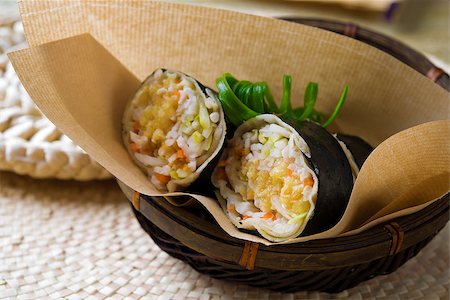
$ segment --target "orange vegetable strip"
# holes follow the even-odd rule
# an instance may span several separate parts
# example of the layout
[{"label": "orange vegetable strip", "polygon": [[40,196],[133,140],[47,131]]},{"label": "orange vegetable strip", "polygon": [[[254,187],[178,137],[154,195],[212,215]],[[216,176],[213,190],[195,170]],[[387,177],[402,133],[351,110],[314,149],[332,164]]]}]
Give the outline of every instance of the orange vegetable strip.
[{"label": "orange vegetable strip", "polygon": [[312,187],[314,183],[314,182],[311,178],[307,178],[303,181],[303,185],[307,186],[311,186]]},{"label": "orange vegetable strip", "polygon": [[172,177],[168,176],[158,173],[154,173],[155,176],[157,180],[161,182],[162,184],[166,184],[172,179],[170,178]]},{"label": "orange vegetable strip", "polygon": [[293,171],[292,170],[288,168],[287,171],[287,176],[292,177],[293,175]]},{"label": "orange vegetable strip", "polygon": [[178,149],[180,150],[177,150],[177,157],[180,159],[184,159],[182,160],[186,159],[186,157],[184,151],[182,149]]},{"label": "orange vegetable strip", "polygon": [[136,143],[132,142],[131,144],[130,142],[130,148],[133,153],[139,152],[139,149]]},{"label": "orange vegetable strip", "polygon": [[266,213],[266,214],[262,216],[262,218],[267,219],[273,219],[273,220],[275,219],[275,215],[271,212],[270,212]]},{"label": "orange vegetable strip", "polygon": [[227,210],[230,212],[235,213],[237,212],[235,208],[235,205],[234,204],[230,204],[229,206],[228,204]]}]

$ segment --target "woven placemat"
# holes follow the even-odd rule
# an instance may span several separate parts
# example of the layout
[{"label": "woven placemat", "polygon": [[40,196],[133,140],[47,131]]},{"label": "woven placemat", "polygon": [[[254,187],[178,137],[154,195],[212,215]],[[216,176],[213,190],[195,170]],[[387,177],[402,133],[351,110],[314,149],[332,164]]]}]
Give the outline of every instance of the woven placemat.
[{"label": "woven placemat", "polygon": [[449,299],[449,240],[450,226],[446,226],[439,235],[414,258],[390,275],[376,277],[353,288],[335,295],[313,292],[304,292],[292,294],[284,294],[216,280],[200,274],[184,263],[167,255],[159,249],[140,227],[132,214],[129,204],[114,181],[84,183],[71,181],[37,180],[0,171],[0,299],[238,299],[332,299],[336,298],[355,299]]},{"label": "woven placemat", "polygon": [[41,114],[21,84],[14,70],[7,57],[5,52],[25,47],[25,40],[22,25],[20,21],[0,19],[0,170],[8,170],[38,178],[51,178],[85,180],[112,178],[110,174],[67,137],[59,132],[51,122]]}]

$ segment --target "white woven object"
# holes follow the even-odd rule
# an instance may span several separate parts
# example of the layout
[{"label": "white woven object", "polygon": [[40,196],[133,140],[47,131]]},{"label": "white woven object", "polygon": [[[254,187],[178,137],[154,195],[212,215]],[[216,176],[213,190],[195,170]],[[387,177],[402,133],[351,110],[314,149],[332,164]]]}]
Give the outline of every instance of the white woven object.
[{"label": "white woven object", "polygon": [[112,178],[110,174],[67,137],[59,132],[51,122],[41,114],[23,87],[8,60],[5,52],[15,48],[23,47],[25,41],[21,22],[17,21],[0,26],[0,170],[8,170],[38,178],[50,178],[84,180]]}]

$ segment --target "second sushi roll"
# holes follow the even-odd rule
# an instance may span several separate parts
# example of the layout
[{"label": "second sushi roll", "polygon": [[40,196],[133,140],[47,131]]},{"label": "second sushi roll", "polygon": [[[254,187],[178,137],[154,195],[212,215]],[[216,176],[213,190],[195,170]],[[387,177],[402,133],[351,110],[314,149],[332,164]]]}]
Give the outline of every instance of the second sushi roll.
[{"label": "second sushi roll", "polygon": [[142,84],[135,95],[128,104],[123,117],[123,140],[133,160],[148,176],[151,182],[161,191],[174,191],[183,190],[196,181],[208,165],[219,153],[225,141],[226,129],[224,114],[216,93],[193,78],[181,72],[162,69],[158,69],[149,76]]},{"label": "second sushi roll", "polygon": [[[213,185],[217,188],[216,194],[224,210],[234,225],[243,229],[255,230],[263,237],[274,242],[279,242],[294,238],[300,235],[308,235],[320,232],[330,228],[338,222],[344,212],[351,193],[358,163],[353,158],[352,150],[342,145],[340,141],[318,124],[308,121],[291,124],[285,122],[275,115],[263,114],[248,120],[238,127],[233,137],[229,142],[212,176]],[[360,157],[368,157],[370,149]]]}]

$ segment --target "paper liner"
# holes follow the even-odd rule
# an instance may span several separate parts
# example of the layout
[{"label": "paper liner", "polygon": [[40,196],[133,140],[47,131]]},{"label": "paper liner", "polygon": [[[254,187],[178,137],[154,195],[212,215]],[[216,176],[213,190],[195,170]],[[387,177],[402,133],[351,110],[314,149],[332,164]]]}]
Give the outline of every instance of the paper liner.
[{"label": "paper liner", "polygon": [[[20,5],[27,38],[31,48],[10,54],[10,58],[23,84],[35,102],[52,122],[116,177],[135,190],[147,195],[160,195],[129,157],[122,143],[120,125],[124,107],[146,75],[158,67],[163,67],[183,71],[212,87],[216,78],[227,70],[242,79],[267,81],[277,99],[281,98],[281,76],[286,73],[293,76],[293,97],[300,100],[306,83],[311,80],[319,83],[318,109],[330,114],[345,83],[350,86],[349,97],[337,122],[344,133],[360,135],[374,145],[396,133],[377,148],[364,165],[356,182],[346,213],[337,226],[324,233],[288,241],[292,242],[335,236],[360,226],[374,216],[378,218],[399,208],[403,209],[396,216],[411,213],[449,191],[444,182],[448,178],[449,154],[449,121],[430,122],[448,119],[448,93],[423,76],[387,54],[357,41],[325,31],[297,24],[232,12],[186,5],[154,2],[96,1],[81,2],[63,1],[21,1]],[[266,244],[270,243],[258,237],[240,232],[230,223],[215,199],[199,195],[192,195],[210,211],[223,229],[233,236]],[[407,197],[422,184],[429,191],[417,197]],[[402,130],[425,122],[429,123],[396,134]],[[189,195],[182,193],[172,193],[164,196]],[[66,37],[83,32],[91,33],[72,37]]]}]

